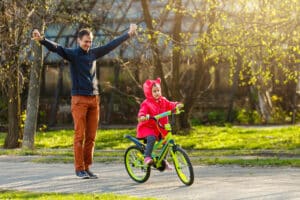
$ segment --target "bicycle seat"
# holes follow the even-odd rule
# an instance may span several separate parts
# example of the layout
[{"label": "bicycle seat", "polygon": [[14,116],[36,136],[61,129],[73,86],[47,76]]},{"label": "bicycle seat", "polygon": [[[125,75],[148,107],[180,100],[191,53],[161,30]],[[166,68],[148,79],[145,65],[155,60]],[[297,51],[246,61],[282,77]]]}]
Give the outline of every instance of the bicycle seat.
[{"label": "bicycle seat", "polygon": [[140,140],[144,140],[142,139],[144,138],[140,139],[130,135],[125,135],[124,137],[130,140],[136,144],[136,145],[141,147],[142,146],[144,145],[140,142]]}]

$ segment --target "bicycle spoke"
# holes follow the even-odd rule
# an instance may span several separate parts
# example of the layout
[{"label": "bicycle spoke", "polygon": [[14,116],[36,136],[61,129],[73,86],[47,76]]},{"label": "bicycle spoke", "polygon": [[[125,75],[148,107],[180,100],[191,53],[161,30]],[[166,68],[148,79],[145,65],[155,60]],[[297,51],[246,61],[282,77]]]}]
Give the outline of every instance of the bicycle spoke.
[{"label": "bicycle spoke", "polygon": [[179,148],[178,148],[172,153],[173,159],[173,160],[177,174],[180,179],[183,183],[187,185],[191,185],[193,183],[194,179],[193,169],[190,161],[188,157],[188,156],[183,149]]},{"label": "bicycle spoke", "polygon": [[150,167],[144,165],[143,156],[143,154],[139,148],[135,146],[133,146],[128,148],[125,154],[124,160],[126,169],[130,177],[134,180],[138,182],[144,182],[149,178],[150,174]]}]

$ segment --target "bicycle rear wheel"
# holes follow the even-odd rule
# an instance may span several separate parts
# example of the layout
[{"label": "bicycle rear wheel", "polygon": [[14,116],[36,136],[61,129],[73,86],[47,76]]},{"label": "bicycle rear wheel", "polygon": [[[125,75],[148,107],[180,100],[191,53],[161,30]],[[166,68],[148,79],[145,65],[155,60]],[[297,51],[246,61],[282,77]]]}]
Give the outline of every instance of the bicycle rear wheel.
[{"label": "bicycle rear wheel", "polygon": [[176,172],[180,180],[186,185],[192,185],[194,181],[194,174],[193,167],[189,158],[187,154],[182,148],[178,147],[176,147],[173,151],[172,159],[176,170]]},{"label": "bicycle rear wheel", "polygon": [[150,170],[151,170],[150,166],[145,165],[144,162],[144,158],[142,150],[136,146],[130,146],[126,151],[124,157],[124,162],[126,170],[129,176],[135,181],[139,183],[142,183],[147,181],[150,175]]}]

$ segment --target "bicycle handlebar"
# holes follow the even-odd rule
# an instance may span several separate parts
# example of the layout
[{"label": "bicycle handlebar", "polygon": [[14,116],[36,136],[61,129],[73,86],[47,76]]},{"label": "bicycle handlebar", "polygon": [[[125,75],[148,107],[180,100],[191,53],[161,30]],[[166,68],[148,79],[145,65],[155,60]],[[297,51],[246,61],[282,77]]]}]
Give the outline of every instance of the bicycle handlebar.
[{"label": "bicycle handlebar", "polygon": [[145,117],[146,117],[146,120],[154,120],[157,124],[159,127],[164,129],[165,127],[163,125],[162,126],[158,120],[164,117],[166,117],[172,115],[172,120],[171,124],[175,124],[173,116],[176,114],[176,115],[181,113],[185,111],[181,108],[183,107],[175,107],[174,109],[164,112],[154,116],[150,116],[148,113]]},{"label": "bicycle handlebar", "polygon": [[146,115],[147,120],[152,119],[156,121],[164,117],[169,116],[173,114],[179,114],[185,111],[181,108],[175,107],[174,109],[164,112],[154,116]]}]

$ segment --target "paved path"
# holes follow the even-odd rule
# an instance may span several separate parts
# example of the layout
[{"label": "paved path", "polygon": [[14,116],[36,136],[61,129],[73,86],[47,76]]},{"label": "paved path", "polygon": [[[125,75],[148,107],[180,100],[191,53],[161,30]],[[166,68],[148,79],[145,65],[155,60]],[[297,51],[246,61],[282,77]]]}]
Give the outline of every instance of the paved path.
[{"label": "paved path", "polygon": [[75,192],[94,193],[109,193],[126,194],[135,196],[152,197],[169,200],[199,200],[220,199],[224,200],[229,199],[241,200],[264,199],[278,199],[282,200],[293,199],[300,199],[300,169],[296,168],[280,167],[281,168],[255,167],[247,168],[235,166],[194,166],[195,174],[195,181],[193,185],[189,187],[184,186],[177,177],[174,171],[161,173],[157,171],[152,171],[150,178],[145,184],[138,184],[132,181],[127,174],[122,164],[102,164],[96,163],[93,167],[93,171],[99,174],[101,178],[94,180],[89,180],[77,179],[74,174],[72,164],[38,164],[22,160],[20,157],[14,157],[0,156],[0,189],[10,189],[34,191],[49,192],[60,192],[71,193]]}]

